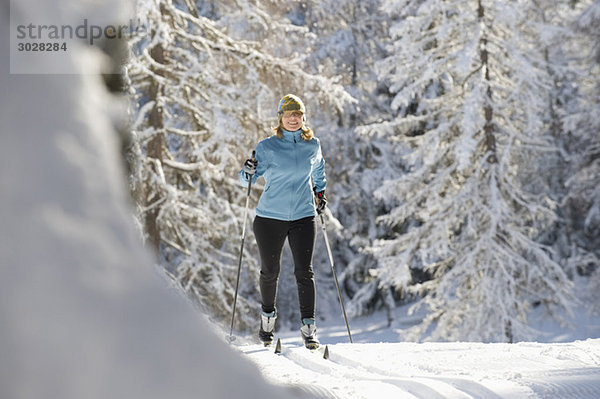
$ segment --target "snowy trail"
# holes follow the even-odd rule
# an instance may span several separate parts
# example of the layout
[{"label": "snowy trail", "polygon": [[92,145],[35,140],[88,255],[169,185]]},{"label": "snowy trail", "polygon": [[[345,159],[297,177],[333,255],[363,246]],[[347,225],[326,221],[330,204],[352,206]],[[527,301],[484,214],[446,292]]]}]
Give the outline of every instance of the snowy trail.
[{"label": "snowy trail", "polygon": [[475,398],[487,399],[510,398],[528,398],[595,399],[600,398],[600,339],[554,344],[530,343],[506,344],[458,343],[357,343],[353,344],[333,343],[329,345],[330,360],[323,359],[321,353],[308,351],[302,347],[295,336],[282,339],[284,346],[281,355],[275,355],[272,348],[264,348],[259,345],[247,345],[238,347],[246,356],[256,363],[267,380],[276,383],[295,386],[298,391],[311,392],[325,398],[375,398],[379,399],[396,398],[458,399]]}]

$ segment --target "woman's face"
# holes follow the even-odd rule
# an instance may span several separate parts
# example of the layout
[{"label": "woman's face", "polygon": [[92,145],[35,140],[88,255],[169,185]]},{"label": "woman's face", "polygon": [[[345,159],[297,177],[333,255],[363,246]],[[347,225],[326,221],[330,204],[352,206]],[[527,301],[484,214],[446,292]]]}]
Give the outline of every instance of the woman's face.
[{"label": "woman's face", "polygon": [[282,120],[283,128],[288,131],[296,131],[302,128],[303,120],[303,116],[302,112],[298,111],[284,111],[282,116]]}]

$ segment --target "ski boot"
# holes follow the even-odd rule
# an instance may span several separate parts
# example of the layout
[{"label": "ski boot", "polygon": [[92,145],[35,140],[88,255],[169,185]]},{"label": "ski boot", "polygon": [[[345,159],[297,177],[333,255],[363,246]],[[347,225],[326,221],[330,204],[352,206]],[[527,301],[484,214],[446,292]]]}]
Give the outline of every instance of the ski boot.
[{"label": "ski boot", "polygon": [[302,320],[303,324],[301,328],[301,333],[304,343],[305,347],[312,350],[316,349],[321,345],[316,335],[316,331],[315,320],[311,318],[306,318]]},{"label": "ski boot", "polygon": [[274,329],[276,318],[277,318],[276,311],[269,313],[265,313],[264,310],[261,314],[261,323],[259,331],[259,337],[260,341],[265,345],[263,346],[268,346],[272,344],[274,336]]}]

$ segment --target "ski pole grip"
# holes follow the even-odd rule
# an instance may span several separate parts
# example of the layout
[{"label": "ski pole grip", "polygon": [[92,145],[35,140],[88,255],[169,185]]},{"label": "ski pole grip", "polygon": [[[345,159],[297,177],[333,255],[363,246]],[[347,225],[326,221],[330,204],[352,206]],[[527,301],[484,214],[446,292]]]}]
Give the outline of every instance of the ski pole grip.
[{"label": "ski pole grip", "polygon": [[[247,195],[247,200],[249,196],[250,196],[252,183],[252,182],[253,176],[250,176],[248,184]],[[255,150],[253,150],[252,153],[252,160],[255,161]],[[247,208],[247,203],[246,206]]]}]

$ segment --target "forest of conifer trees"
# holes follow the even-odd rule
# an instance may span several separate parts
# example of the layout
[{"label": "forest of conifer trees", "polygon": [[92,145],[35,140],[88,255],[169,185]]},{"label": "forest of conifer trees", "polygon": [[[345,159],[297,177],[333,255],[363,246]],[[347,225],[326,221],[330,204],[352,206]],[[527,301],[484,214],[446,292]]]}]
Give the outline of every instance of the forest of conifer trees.
[{"label": "forest of conifer trees", "polygon": [[[394,307],[411,303],[425,315],[409,335],[418,341],[427,330],[433,340],[520,341],[536,337],[526,318],[533,308],[541,307],[552,317],[567,317],[579,299],[573,287],[584,287],[593,296],[589,306],[600,311],[600,33],[600,0],[522,1],[494,0],[399,0],[250,1],[137,0],[137,15],[148,34],[132,36],[127,74],[134,136],[128,152],[131,188],[146,241],[171,277],[211,318],[225,324],[231,317],[245,193],[237,183],[237,173],[260,139],[270,136],[279,99],[287,93],[299,94],[307,106],[307,123],[321,140],[328,178],[329,218],[327,228],[349,314],[354,317],[387,308],[392,323]],[[236,330],[254,330],[259,310],[257,249],[251,231],[245,249]],[[321,240],[314,258],[320,317],[337,311],[337,297]],[[282,274],[279,302],[282,327],[297,320],[295,304],[293,275]],[[252,191],[250,216],[262,190],[260,182]],[[292,259],[284,252],[283,269]]]}]

